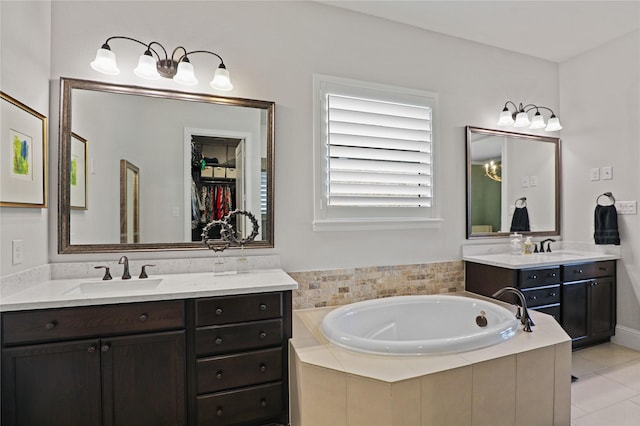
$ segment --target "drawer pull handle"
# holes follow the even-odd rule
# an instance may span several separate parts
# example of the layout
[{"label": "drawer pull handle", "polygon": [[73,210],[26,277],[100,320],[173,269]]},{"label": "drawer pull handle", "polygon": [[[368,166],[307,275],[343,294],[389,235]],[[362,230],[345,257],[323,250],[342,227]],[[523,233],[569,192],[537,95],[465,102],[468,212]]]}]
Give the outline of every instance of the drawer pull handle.
[{"label": "drawer pull handle", "polygon": [[262,400],[261,398],[260,405],[263,409],[264,408],[268,405],[267,404],[266,399],[263,398]]},{"label": "drawer pull handle", "polygon": [[529,299],[532,300],[537,300],[537,296],[529,296]]},{"label": "drawer pull handle", "polygon": [[215,312],[216,315],[219,316],[223,314],[223,309],[221,308],[217,308]]},{"label": "drawer pull handle", "polygon": [[104,344],[103,346],[102,344],[101,351],[104,352],[108,352],[110,349],[110,344]]},{"label": "drawer pull handle", "polygon": [[263,331],[261,331],[259,335],[260,340],[261,339],[265,339],[267,337],[267,333]]},{"label": "drawer pull handle", "polygon": [[143,313],[143,314],[140,315],[139,319],[142,323],[143,322],[147,321],[148,317],[148,315]]},{"label": "drawer pull handle", "polygon": [[574,270],[574,273],[578,274],[582,274],[583,272],[583,270],[581,269],[577,269],[579,270]]},{"label": "drawer pull handle", "polygon": [[266,373],[267,368],[266,364],[262,363],[260,366],[260,371],[264,373],[265,371]]},{"label": "drawer pull handle", "polygon": [[217,416],[221,416],[223,415],[223,411],[222,407],[218,407],[216,412]]},{"label": "drawer pull handle", "polygon": [[554,292],[552,292],[550,293],[549,294],[550,297],[555,297],[556,295],[556,293]]},{"label": "drawer pull handle", "polygon": [[216,379],[221,380],[223,377],[223,373],[220,369],[219,371],[217,371],[216,375]]},{"label": "drawer pull handle", "polygon": [[96,349],[96,345],[91,345],[88,349],[88,353],[95,353]]},{"label": "drawer pull handle", "polygon": [[529,279],[533,279],[534,280],[538,278],[537,275],[533,274],[529,276]]},{"label": "drawer pull handle", "polygon": [[556,273],[551,273],[549,274],[548,275],[548,276],[554,278],[552,277],[556,277]]},{"label": "drawer pull handle", "polygon": [[223,343],[223,341],[222,337],[217,337],[215,340],[215,344],[219,345]]},{"label": "drawer pull handle", "polygon": [[57,324],[57,322],[55,321],[51,321],[45,325],[45,327],[47,330],[51,330],[55,328]]},{"label": "drawer pull handle", "polygon": [[265,311],[267,309],[267,305],[265,304],[260,304],[260,306],[259,307],[261,311]]}]

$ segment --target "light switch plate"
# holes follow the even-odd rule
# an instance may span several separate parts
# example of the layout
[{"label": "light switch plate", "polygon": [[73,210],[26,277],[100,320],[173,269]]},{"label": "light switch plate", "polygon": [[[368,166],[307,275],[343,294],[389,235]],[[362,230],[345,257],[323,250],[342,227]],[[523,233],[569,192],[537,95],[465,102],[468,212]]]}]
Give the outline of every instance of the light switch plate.
[{"label": "light switch plate", "polygon": [[612,166],[604,166],[606,167],[602,167],[600,171],[601,177],[604,180],[609,180],[613,179],[612,174]]},{"label": "light switch plate", "polygon": [[14,265],[21,264],[23,260],[23,240],[12,240],[12,264]]},{"label": "light switch plate", "polygon": [[615,206],[618,213],[619,214],[626,214],[633,215],[637,214],[637,201],[617,201],[616,203],[615,201]]},{"label": "light switch plate", "polygon": [[590,180],[592,181],[596,181],[600,180],[600,169],[598,168],[592,168],[590,171]]},{"label": "light switch plate", "polygon": [[530,185],[530,181],[529,176],[523,176],[521,182],[522,187],[529,187]]},{"label": "light switch plate", "polygon": [[530,176],[530,186],[532,187],[536,187],[538,183],[538,176],[536,175],[532,176]]}]

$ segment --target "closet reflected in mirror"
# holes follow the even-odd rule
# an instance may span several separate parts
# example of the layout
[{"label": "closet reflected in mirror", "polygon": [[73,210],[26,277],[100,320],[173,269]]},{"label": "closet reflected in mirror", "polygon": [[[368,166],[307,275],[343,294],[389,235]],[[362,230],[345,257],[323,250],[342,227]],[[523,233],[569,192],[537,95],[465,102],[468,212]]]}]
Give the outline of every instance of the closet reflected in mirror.
[{"label": "closet reflected in mirror", "polygon": [[466,228],[467,238],[503,237],[512,232],[543,236],[560,234],[560,138],[524,134],[466,126],[467,215]]}]

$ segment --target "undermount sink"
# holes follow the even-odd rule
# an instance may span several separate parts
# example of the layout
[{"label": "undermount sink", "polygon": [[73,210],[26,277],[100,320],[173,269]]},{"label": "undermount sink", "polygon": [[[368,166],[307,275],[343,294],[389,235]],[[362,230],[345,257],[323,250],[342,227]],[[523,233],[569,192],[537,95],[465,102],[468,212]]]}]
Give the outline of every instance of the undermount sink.
[{"label": "undermount sink", "polygon": [[78,293],[87,294],[106,293],[113,292],[117,293],[130,292],[149,290],[157,288],[162,281],[162,278],[157,278],[137,279],[134,278],[126,280],[119,279],[107,280],[103,280],[82,282],[65,293],[68,294]]}]

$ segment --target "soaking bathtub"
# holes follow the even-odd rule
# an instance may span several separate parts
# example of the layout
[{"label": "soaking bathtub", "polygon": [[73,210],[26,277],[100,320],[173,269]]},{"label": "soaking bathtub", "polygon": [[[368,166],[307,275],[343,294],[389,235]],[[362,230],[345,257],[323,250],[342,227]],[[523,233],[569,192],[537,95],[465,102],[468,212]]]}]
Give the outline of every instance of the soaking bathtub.
[{"label": "soaking bathtub", "polygon": [[324,317],[321,326],[322,333],[333,344],[355,351],[375,354],[398,355],[419,355],[455,353],[469,351],[494,345],[508,340],[516,333],[519,323],[512,312],[497,304],[485,300],[449,295],[422,295],[418,296],[400,296],[356,302],[333,310]]}]

